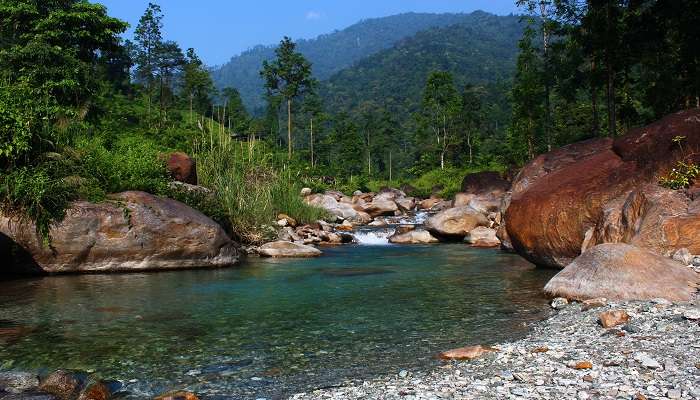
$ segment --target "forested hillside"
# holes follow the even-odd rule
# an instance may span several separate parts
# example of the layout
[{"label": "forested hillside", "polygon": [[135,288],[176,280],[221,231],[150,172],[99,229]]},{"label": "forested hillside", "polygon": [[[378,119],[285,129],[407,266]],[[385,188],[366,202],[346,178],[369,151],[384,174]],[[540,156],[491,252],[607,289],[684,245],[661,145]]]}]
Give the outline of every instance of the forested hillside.
[{"label": "forested hillside", "polygon": [[497,16],[485,13],[474,13],[468,23],[462,23],[446,27],[426,30],[402,41],[395,46],[360,61],[355,65],[336,74],[321,84],[321,91],[329,110],[349,112],[368,100],[378,102],[403,123],[419,108],[424,87],[430,72],[443,71],[452,73],[457,88],[468,84],[479,85],[493,84],[511,80],[514,72],[518,49],[517,43],[522,35],[524,25],[518,16]]},{"label": "forested hillside", "polygon": [[[380,18],[364,20],[345,29],[320,36],[311,40],[298,40],[296,49],[312,63],[314,75],[318,80],[324,80],[364,58],[393,46],[400,41],[427,29],[460,24],[471,26],[478,30],[489,27],[483,22],[496,17],[483,12],[476,12],[469,14],[442,14],[408,13]],[[259,73],[263,61],[274,59],[276,45],[264,46],[260,45],[232,58],[229,62],[211,71],[213,80],[217,88],[237,87],[245,104],[250,111],[258,111],[265,106],[263,83]]]}]

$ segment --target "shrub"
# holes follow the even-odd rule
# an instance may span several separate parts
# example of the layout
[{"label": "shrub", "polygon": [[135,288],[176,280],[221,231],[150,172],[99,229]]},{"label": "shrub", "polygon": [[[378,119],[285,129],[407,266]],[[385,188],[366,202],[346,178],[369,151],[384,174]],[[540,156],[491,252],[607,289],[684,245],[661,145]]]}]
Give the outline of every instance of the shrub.
[{"label": "shrub", "polygon": [[49,228],[54,221],[60,221],[63,217],[70,201],[78,197],[76,188],[64,179],[56,174],[56,170],[51,167],[51,163],[46,163],[33,168],[27,167],[22,167],[9,171],[0,178],[0,207],[5,214],[22,219],[28,218],[35,223],[37,233],[41,236],[45,244],[49,244]]},{"label": "shrub", "polygon": [[301,223],[310,223],[327,217],[327,213],[322,209],[306,205],[299,195],[302,182],[301,176],[291,173],[288,169],[272,167],[271,153],[266,150],[263,144],[253,142],[247,146],[234,146],[220,138],[215,145],[198,146],[196,154],[199,181],[204,186],[213,190],[222,210],[228,218],[232,230],[238,238],[247,243],[260,243],[274,238],[276,231],[272,226],[278,213],[287,214]]}]

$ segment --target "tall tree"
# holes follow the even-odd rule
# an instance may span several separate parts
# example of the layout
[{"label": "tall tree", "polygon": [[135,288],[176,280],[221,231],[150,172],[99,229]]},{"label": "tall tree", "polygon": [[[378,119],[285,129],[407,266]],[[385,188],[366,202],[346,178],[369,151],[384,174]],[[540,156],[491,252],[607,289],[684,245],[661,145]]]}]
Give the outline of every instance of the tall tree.
[{"label": "tall tree", "polygon": [[461,99],[455,86],[453,77],[451,73],[442,71],[437,71],[431,73],[427,80],[423,95],[422,110],[423,121],[433,133],[440,158],[440,168],[445,169],[445,157],[449,148],[457,144],[456,123],[461,107]]},{"label": "tall tree", "polygon": [[538,52],[533,43],[535,31],[529,26],[525,31],[523,37],[519,43],[520,51],[517,62],[517,67],[512,92],[513,110],[512,125],[510,131],[509,143],[513,157],[517,163],[533,159],[537,152],[542,130],[544,95],[544,86],[542,82],[542,68]]},{"label": "tall tree", "polygon": [[234,133],[239,135],[249,133],[250,122],[250,117],[244,105],[239,92],[237,89],[231,87],[227,87],[220,91],[225,103],[225,114],[229,118],[225,121],[221,121]]},{"label": "tall tree", "polygon": [[174,84],[173,79],[175,75],[179,75],[185,62],[184,56],[181,49],[177,43],[173,41],[167,41],[162,43],[156,50],[156,64],[158,71],[157,75],[159,82],[159,89],[160,111],[162,115],[162,119],[167,119],[167,109],[172,103],[172,99],[174,91]]},{"label": "tall tree", "polygon": [[193,111],[203,114],[211,108],[211,95],[214,91],[213,83],[210,75],[197,55],[193,48],[188,48],[186,55],[186,59],[183,67],[182,84],[182,96],[188,99],[189,103],[190,122],[192,122],[193,115]]},{"label": "tall tree", "polygon": [[304,97],[304,101],[302,105],[302,110],[307,117],[309,124],[309,129],[310,163],[312,168],[314,168],[316,164],[315,155],[315,136],[318,137],[319,128],[326,117],[323,111],[323,104],[321,98],[316,91],[312,91],[305,96]]},{"label": "tall tree", "polygon": [[136,44],[135,49],[134,60],[137,66],[135,71],[137,80],[144,84],[147,90],[148,106],[149,114],[155,84],[158,65],[159,50],[162,46],[162,23],[163,15],[160,6],[153,3],[149,3],[144,13],[141,17],[134,33],[134,37]]},{"label": "tall tree", "polygon": [[293,150],[292,133],[292,101],[312,89],[315,84],[315,82],[311,75],[311,64],[306,60],[302,54],[296,51],[296,45],[289,37],[285,37],[275,51],[276,59],[271,62],[264,61],[262,71],[260,72],[265,82],[266,89],[269,96],[280,96],[286,101],[287,111],[287,130],[288,158],[291,159]]},{"label": "tall tree", "polygon": [[466,85],[462,94],[462,103],[461,118],[464,125],[464,129],[466,138],[466,145],[468,149],[468,161],[471,166],[474,162],[473,157],[475,140],[481,126],[482,117],[481,108],[481,94],[483,88],[468,85]]}]

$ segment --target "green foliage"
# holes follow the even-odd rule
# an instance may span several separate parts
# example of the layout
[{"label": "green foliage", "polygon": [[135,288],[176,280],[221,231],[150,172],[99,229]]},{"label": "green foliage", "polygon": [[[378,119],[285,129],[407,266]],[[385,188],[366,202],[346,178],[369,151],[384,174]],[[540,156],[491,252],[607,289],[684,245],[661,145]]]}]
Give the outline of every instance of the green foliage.
[{"label": "green foliage", "polygon": [[249,243],[259,243],[273,239],[276,232],[274,225],[276,216],[280,213],[285,213],[301,223],[310,223],[327,217],[326,211],[305,204],[299,195],[301,187],[301,177],[288,169],[280,169],[275,167],[271,153],[262,142],[249,142],[247,147],[241,147],[224,136],[215,136],[213,144],[204,142],[197,147],[196,155],[199,181],[204,186],[213,190],[222,210],[227,217],[232,230],[242,241]]},{"label": "green foliage", "polygon": [[119,138],[109,146],[101,137],[80,138],[75,141],[75,151],[78,155],[84,170],[84,176],[96,179],[100,188],[107,193],[115,193],[128,190],[139,190],[157,194],[164,193],[167,187],[168,179],[162,154],[162,148],[158,146],[151,140],[137,136],[127,136]]},{"label": "green foliage", "polygon": [[69,202],[77,197],[77,189],[62,177],[55,163],[46,163],[34,168],[22,167],[6,172],[0,179],[0,209],[7,215],[15,216],[19,219],[29,219],[35,223],[37,234],[43,238],[45,244],[49,243],[49,227],[55,221],[60,221],[63,217]]},{"label": "green foliage", "polygon": [[33,135],[33,131],[32,126],[37,120],[36,116],[32,115],[31,96],[28,95],[29,91],[26,84],[9,85],[7,84],[0,84],[0,165],[7,163],[14,163],[17,159],[31,150]]},{"label": "green foliage", "polygon": [[678,161],[674,167],[667,176],[661,177],[659,183],[665,187],[676,190],[686,188],[692,185],[694,181],[700,174],[700,166],[692,162]]},{"label": "green foliage", "polygon": [[[299,40],[296,45],[300,53],[311,62],[314,68],[314,77],[319,80],[326,80],[343,70],[351,67],[362,60],[395,46],[420,32],[455,25],[476,26],[490,30],[489,23],[483,21],[494,17],[480,11],[468,14],[459,14],[407,13],[378,18],[363,20],[345,29],[326,34],[310,40]],[[236,56],[232,57],[230,61],[211,73],[217,88],[234,87],[238,88],[247,108],[257,114],[263,114],[267,103],[264,94],[264,81],[257,73],[264,60],[271,61],[275,56],[274,51],[277,46],[257,46]],[[450,36],[432,35],[441,41]],[[376,100],[380,98],[367,96],[363,100]],[[423,82],[426,75],[415,74]],[[418,56],[416,53],[407,55],[408,58]],[[450,57],[460,55],[451,52]],[[434,69],[445,69],[436,65]],[[517,22],[517,16],[511,19]],[[409,74],[410,70],[401,73]],[[454,43],[459,43],[459,37]],[[411,83],[406,79],[405,84]]]}]

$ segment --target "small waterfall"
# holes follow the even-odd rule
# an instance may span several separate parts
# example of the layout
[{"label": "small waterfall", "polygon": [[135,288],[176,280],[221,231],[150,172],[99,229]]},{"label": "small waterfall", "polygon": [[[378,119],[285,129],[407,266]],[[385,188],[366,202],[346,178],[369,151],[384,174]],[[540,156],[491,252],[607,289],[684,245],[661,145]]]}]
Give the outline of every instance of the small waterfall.
[{"label": "small waterfall", "polygon": [[372,230],[363,230],[353,233],[353,235],[358,244],[363,245],[372,245],[376,246],[381,245],[390,245],[388,238],[395,233],[395,229],[391,228],[386,229]]}]

